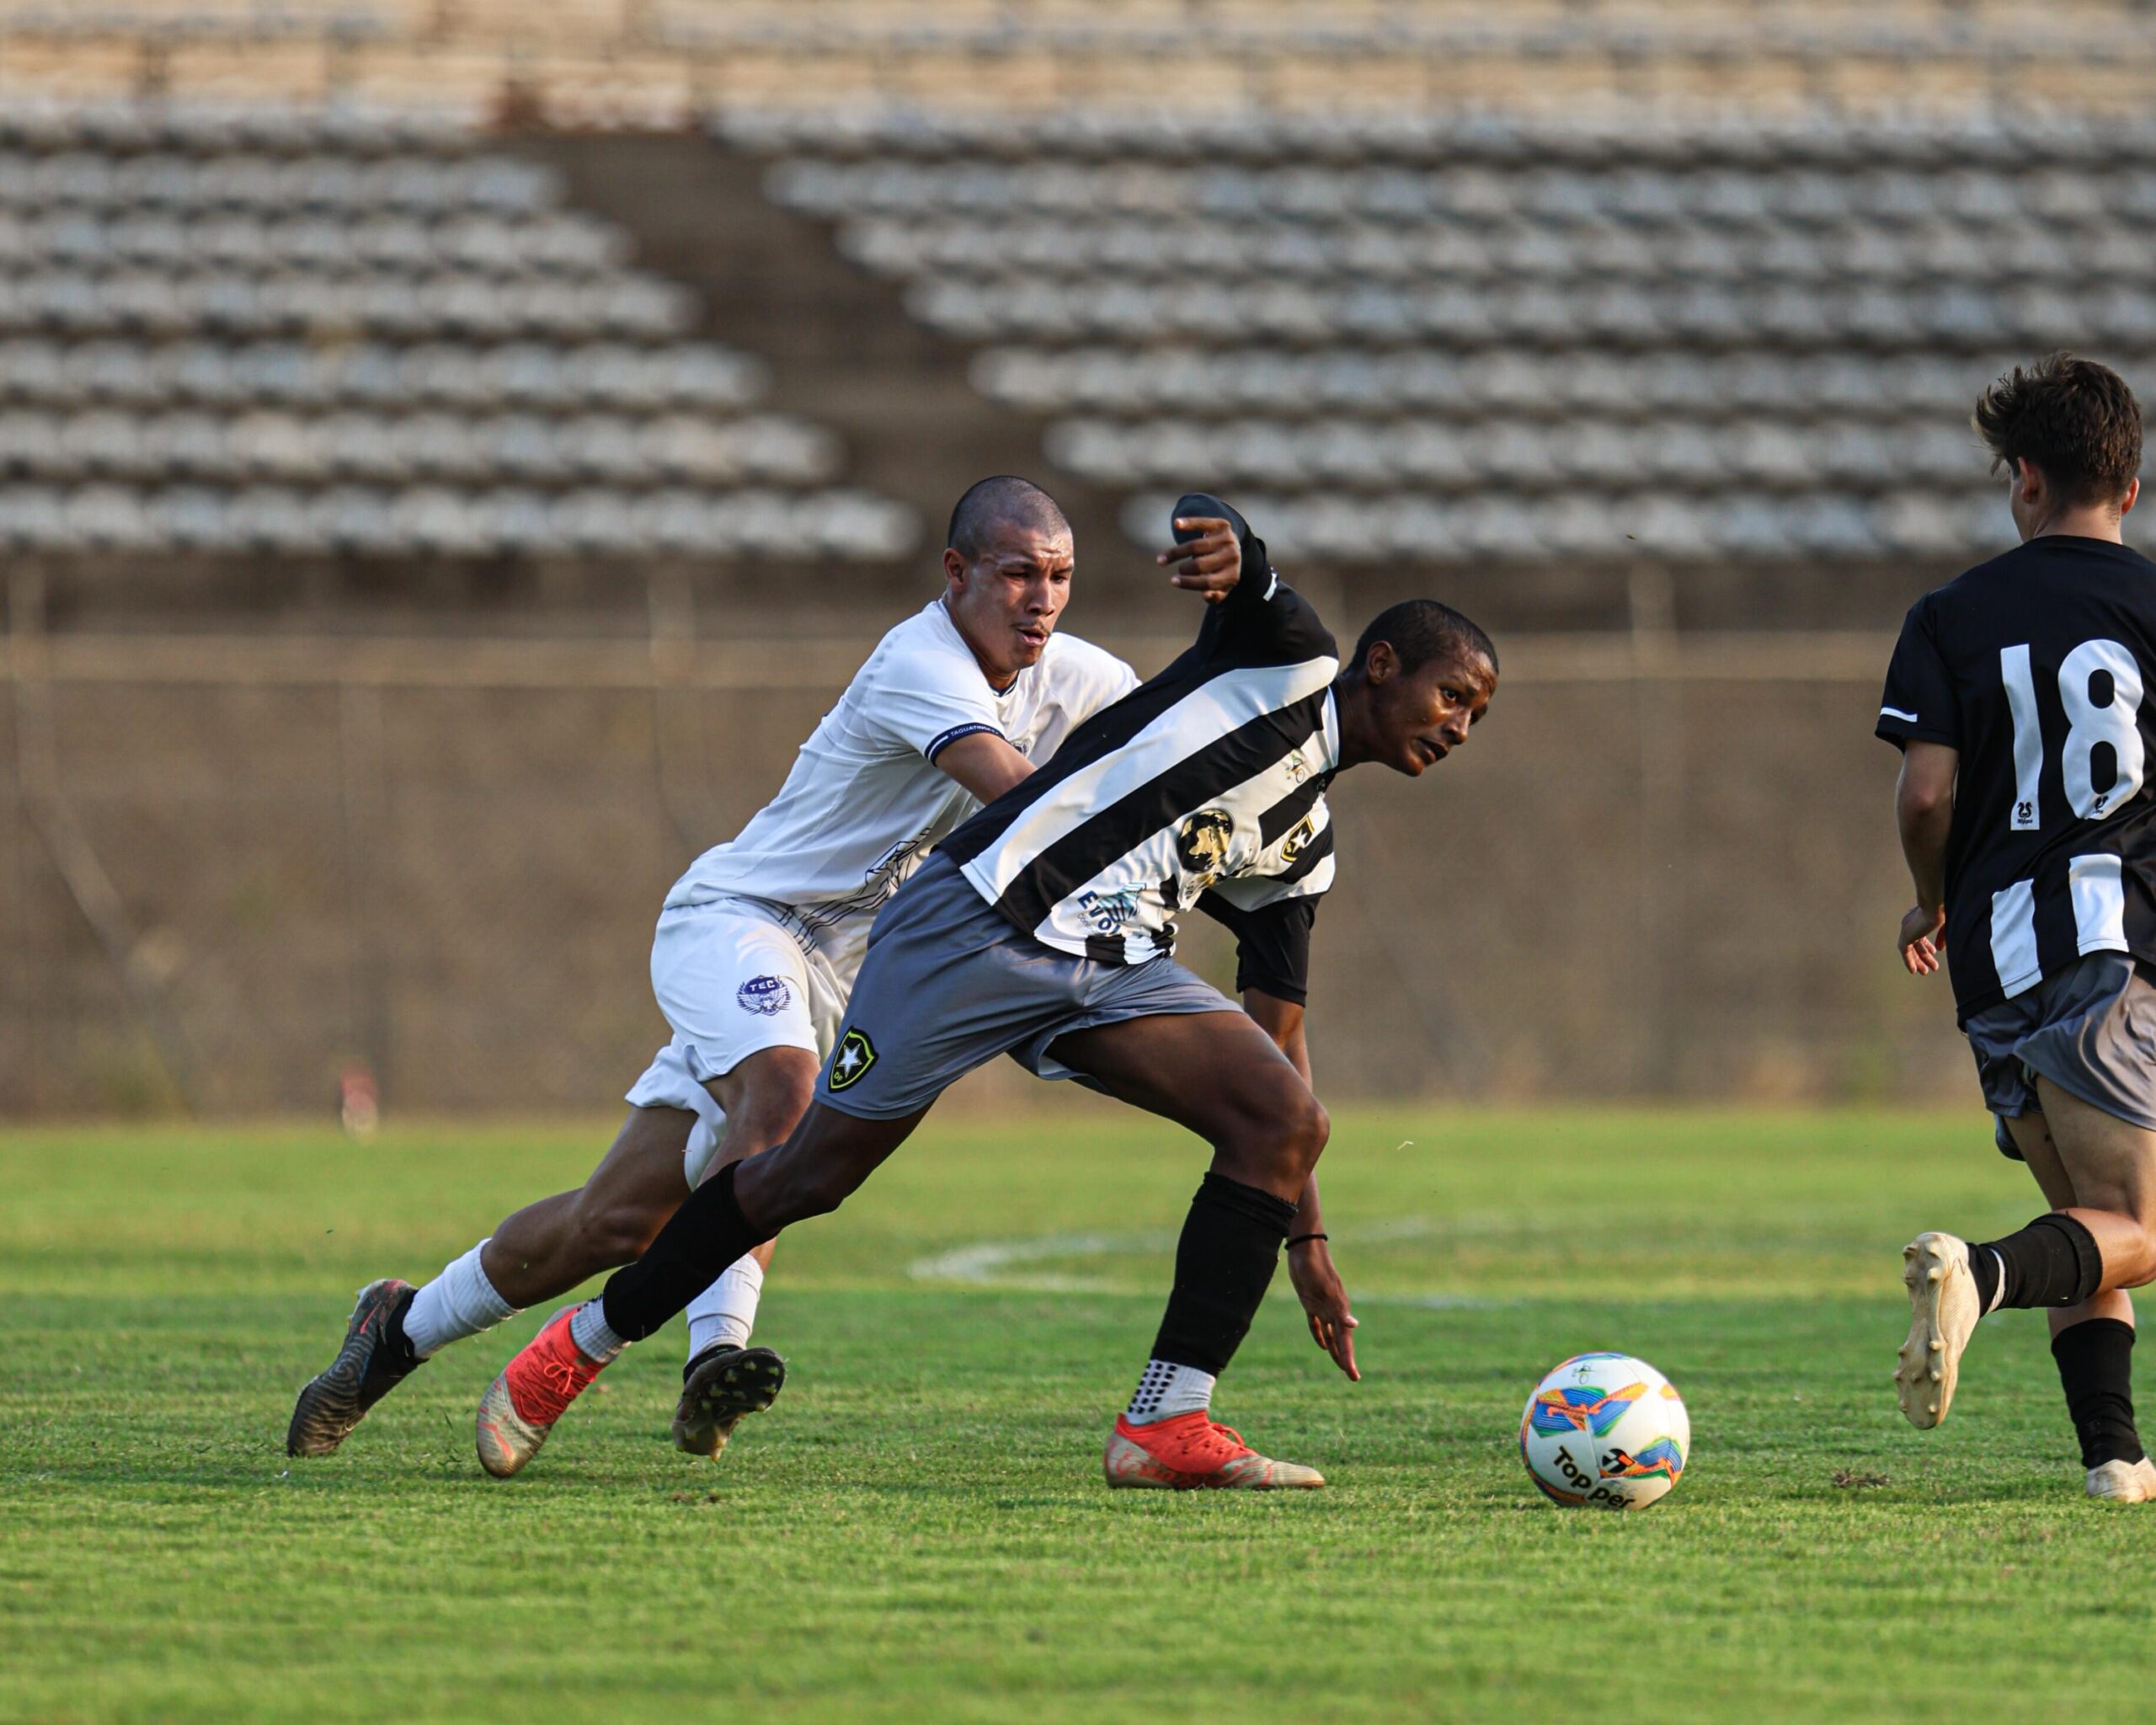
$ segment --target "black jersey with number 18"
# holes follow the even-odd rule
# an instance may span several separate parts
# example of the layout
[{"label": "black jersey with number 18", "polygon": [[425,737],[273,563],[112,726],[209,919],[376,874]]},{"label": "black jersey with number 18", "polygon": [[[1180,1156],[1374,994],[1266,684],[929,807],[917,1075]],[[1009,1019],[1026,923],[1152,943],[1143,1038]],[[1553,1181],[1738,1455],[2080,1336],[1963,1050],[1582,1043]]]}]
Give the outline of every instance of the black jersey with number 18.
[{"label": "black jersey with number 18", "polygon": [[2114,950],[2156,963],[2156,801],[2146,772],[2156,734],[2143,698],[2156,677],[2156,563],[2116,542],[2047,535],[1975,568],[1918,601],[1908,614],[1886,681],[1876,734],[1900,747],[1921,740],[1957,749],[1958,774],[1946,862],[1946,953],[1961,1019],[2030,990],[2088,953]]}]

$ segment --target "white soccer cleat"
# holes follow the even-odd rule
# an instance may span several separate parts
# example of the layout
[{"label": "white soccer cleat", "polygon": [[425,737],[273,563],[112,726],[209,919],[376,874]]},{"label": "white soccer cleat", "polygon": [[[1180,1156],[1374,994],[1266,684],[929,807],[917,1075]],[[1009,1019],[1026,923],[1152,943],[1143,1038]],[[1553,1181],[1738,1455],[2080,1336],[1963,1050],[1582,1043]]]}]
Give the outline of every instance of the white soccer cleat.
[{"label": "white soccer cleat", "polygon": [[2156,1464],[2146,1457],[2133,1462],[2115,1460],[2086,1471],[2085,1492],[2090,1498],[2109,1503],[2132,1503],[2156,1500]]},{"label": "white soccer cleat", "polygon": [[1903,1279],[1911,1300],[1912,1324],[1894,1375],[1901,1411],[1913,1426],[1924,1430],[1938,1426],[1947,1415],[1957,1382],[1959,1361],[1981,1315],[1966,1242],[1949,1234],[1926,1231],[1904,1249]]}]

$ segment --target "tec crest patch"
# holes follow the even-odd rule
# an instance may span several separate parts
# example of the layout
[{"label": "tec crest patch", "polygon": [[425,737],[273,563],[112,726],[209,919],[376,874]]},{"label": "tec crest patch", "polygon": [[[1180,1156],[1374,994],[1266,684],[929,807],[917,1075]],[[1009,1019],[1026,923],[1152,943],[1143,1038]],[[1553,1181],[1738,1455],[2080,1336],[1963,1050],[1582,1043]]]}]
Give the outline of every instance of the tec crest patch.
[{"label": "tec crest patch", "polygon": [[878,1056],[867,1034],[859,1028],[848,1028],[835,1053],[827,1078],[828,1088],[835,1092],[856,1083],[873,1065]]},{"label": "tec crest patch", "polygon": [[737,1003],[744,1012],[772,1017],[784,1011],[792,1004],[792,996],[789,984],[784,978],[773,975],[752,977],[737,990]]}]

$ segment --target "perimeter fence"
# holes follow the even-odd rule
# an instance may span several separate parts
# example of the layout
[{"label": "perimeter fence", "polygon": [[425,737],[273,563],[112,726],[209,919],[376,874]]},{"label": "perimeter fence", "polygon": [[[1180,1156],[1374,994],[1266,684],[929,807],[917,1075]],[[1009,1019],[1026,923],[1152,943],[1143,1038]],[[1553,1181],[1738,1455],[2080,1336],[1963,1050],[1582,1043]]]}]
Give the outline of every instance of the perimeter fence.
[{"label": "perimeter fence", "polygon": [[[0,1113],[187,1109],[208,1114],[329,1110],[350,1081],[398,1110],[599,1108],[619,1096],[663,1033],[644,970],[651,923],[667,886],[698,849],[730,833],[780,783],[795,748],[857,665],[867,640],[541,641],[39,634],[18,628],[0,663]],[[1630,633],[1511,638],[1497,705],[1470,746],[1422,782],[1358,772],[1336,786],[1341,884],[1319,916],[1311,1037],[1322,1090],[1343,1097],[1918,1098],[1959,1096],[1965,1079],[1946,988],[1900,975],[1891,937],[1908,894],[1890,820],[1893,756],[1870,735],[1889,638],[1876,633],[1681,633],[1657,627],[1652,582]],[[1217,980],[1232,980],[1225,940],[1193,916],[1187,953]],[[1182,643],[1100,637],[1149,673]],[[1005,1099],[1036,1091],[1015,1070],[988,1087]]]}]

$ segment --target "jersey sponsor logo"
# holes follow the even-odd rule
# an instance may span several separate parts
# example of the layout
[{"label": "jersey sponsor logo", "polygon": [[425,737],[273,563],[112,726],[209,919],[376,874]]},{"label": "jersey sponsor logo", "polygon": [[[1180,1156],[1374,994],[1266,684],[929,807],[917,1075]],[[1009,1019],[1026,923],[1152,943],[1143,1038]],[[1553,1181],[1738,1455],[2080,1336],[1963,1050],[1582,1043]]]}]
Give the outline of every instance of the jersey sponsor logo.
[{"label": "jersey sponsor logo", "polygon": [[1226,861],[1234,830],[1233,817],[1225,809],[1214,808],[1204,809],[1187,818],[1179,828],[1176,841],[1177,857],[1183,868],[1194,873],[1209,873],[1217,876]]},{"label": "jersey sponsor logo", "polygon": [[860,1028],[848,1028],[835,1053],[827,1077],[828,1087],[834,1092],[846,1089],[858,1081],[875,1063],[878,1055],[868,1035]]},{"label": "jersey sponsor logo", "polygon": [[1080,895],[1077,901],[1082,917],[1102,935],[1118,932],[1137,913],[1139,895],[1135,889],[1103,893],[1088,890]]},{"label": "jersey sponsor logo", "polygon": [[792,992],[786,979],[773,975],[761,975],[748,980],[737,991],[737,1003],[744,1011],[763,1016],[774,1016],[785,1011],[792,1003]]}]

